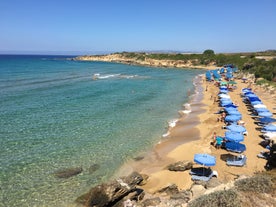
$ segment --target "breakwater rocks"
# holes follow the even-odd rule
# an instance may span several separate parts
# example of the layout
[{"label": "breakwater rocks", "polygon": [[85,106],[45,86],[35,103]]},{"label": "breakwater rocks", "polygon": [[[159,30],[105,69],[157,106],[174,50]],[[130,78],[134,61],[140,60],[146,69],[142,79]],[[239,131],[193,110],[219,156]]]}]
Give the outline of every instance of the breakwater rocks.
[{"label": "breakwater rocks", "polygon": [[153,67],[161,67],[182,68],[188,68],[207,69],[216,69],[217,67],[211,63],[210,65],[200,65],[197,61],[199,60],[177,60],[153,59],[146,56],[146,55],[141,58],[133,57],[129,57],[123,53],[113,53],[115,54],[101,55],[91,55],[79,56],[75,58],[71,59],[77,61],[94,61],[109,62],[113,62],[125,64],[138,65]]}]

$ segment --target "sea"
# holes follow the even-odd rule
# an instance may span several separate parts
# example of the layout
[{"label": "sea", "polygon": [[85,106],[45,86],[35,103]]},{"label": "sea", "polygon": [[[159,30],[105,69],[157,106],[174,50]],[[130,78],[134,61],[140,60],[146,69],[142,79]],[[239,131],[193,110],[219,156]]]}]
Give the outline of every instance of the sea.
[{"label": "sea", "polygon": [[[74,206],[75,199],[87,192],[91,187],[109,180],[117,172],[120,167],[136,157],[142,152],[150,151],[154,145],[166,138],[167,130],[179,116],[179,111],[183,110],[183,105],[189,103],[192,95],[196,93],[196,88],[199,82],[195,81],[205,71],[197,69],[155,68],[114,63],[73,61],[71,56],[21,55],[0,55],[0,207],[57,207]],[[70,168],[82,168],[82,173],[68,178],[56,178],[56,172]]]}]

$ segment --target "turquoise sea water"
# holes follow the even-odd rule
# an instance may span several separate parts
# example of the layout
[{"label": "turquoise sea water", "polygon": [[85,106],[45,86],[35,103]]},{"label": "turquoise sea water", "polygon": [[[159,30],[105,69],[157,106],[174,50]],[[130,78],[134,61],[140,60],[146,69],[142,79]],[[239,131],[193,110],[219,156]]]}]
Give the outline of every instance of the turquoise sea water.
[{"label": "turquoise sea water", "polygon": [[[188,101],[188,91],[194,91],[193,78],[204,71],[199,70],[187,70],[143,67],[111,63],[91,62],[75,62],[60,56],[12,56],[0,55],[0,148],[0,206],[6,207],[45,206],[67,206],[93,186],[110,178],[120,166],[143,151],[148,150],[159,141],[161,136],[166,132],[167,122],[178,117],[178,111],[182,108],[182,104]],[[58,170],[72,167],[83,167],[83,173],[67,179],[58,179],[52,174]],[[92,79],[94,73],[101,74],[97,80]],[[96,165],[100,167],[95,171],[91,171],[90,167]]]}]

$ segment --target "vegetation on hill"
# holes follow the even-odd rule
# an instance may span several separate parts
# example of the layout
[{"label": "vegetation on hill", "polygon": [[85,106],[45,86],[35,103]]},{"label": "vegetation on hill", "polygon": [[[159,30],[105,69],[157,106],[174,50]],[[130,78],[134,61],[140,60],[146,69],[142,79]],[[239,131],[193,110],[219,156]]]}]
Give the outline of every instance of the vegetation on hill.
[{"label": "vegetation on hill", "polygon": [[200,54],[195,54],[173,53],[149,53],[141,52],[143,53],[127,52],[119,53],[127,58],[132,58],[138,60],[145,60],[145,58],[160,60],[165,60],[182,61],[186,64],[189,60],[194,65],[216,65],[217,67],[221,67],[225,65],[230,63],[237,67],[242,71],[254,74],[256,78],[263,78],[268,81],[276,82],[276,50],[270,50],[262,52],[248,53],[227,53],[229,54],[223,53],[216,54],[213,50],[209,49]]},{"label": "vegetation on hill", "polygon": [[231,207],[256,207],[271,206],[275,206],[276,180],[276,170],[255,174],[253,177],[249,177],[244,179],[237,180],[234,185],[235,187],[228,190],[216,191],[210,194],[201,196],[188,204],[188,207],[198,207],[196,206],[207,207],[211,206],[214,207],[228,206]]}]

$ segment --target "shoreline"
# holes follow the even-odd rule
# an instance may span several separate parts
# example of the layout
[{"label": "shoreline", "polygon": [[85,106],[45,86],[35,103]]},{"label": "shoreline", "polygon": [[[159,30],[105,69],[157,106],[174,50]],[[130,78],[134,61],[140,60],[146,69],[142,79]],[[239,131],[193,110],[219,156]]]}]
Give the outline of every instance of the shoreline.
[{"label": "shoreline", "polygon": [[[147,185],[143,187],[146,192],[153,193],[157,190],[159,190],[162,188],[163,182],[158,183],[159,181],[155,180],[155,175],[157,172],[157,177],[159,177],[158,173],[162,172],[166,166],[177,161],[174,156],[170,157],[170,153],[172,152],[180,146],[187,145],[187,147],[191,143],[200,141],[200,130],[197,128],[200,123],[200,115],[206,113],[206,106],[203,101],[204,97],[204,90],[202,82],[204,78],[204,74],[202,74],[195,77],[195,89],[193,93],[189,96],[189,101],[183,104],[182,110],[179,111],[179,116],[175,123],[175,126],[168,128],[167,137],[162,136],[159,142],[155,145],[147,152],[140,156],[144,159],[135,160],[131,160],[124,164],[118,171],[115,175],[115,177],[125,176],[129,174],[133,171],[152,176],[151,181],[147,183]],[[187,106],[191,109],[191,113],[183,113]],[[154,190],[150,189],[152,185],[155,185]],[[177,172],[172,172],[172,174],[177,174]],[[171,175],[167,176],[175,177]]]}]

